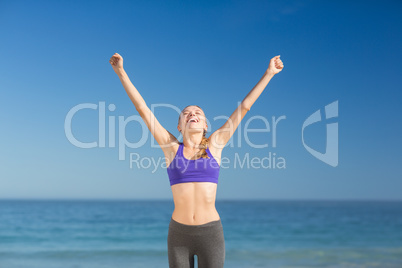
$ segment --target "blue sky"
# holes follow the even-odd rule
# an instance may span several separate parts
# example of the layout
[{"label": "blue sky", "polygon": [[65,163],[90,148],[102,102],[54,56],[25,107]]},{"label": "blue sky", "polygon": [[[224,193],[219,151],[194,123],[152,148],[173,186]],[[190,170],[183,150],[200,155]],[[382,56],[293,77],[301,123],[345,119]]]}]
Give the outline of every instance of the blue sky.
[{"label": "blue sky", "polygon": [[[232,162],[220,172],[217,199],[345,199],[402,200],[401,143],[402,130],[400,117],[402,113],[400,92],[402,4],[397,1],[99,1],[0,1],[1,56],[0,75],[1,164],[0,173],[0,198],[111,198],[172,199],[166,170],[162,167],[155,169],[130,167],[129,154],[136,154],[142,159],[158,159],[163,157],[162,150],[152,147],[151,136],[140,148],[126,148],[124,160],[119,160],[118,135],[119,116],[124,119],[138,114],[107,60],[116,52],[123,55],[125,70],[148,104],[171,104],[181,109],[191,103],[202,107],[211,123],[211,131],[218,129],[223,122],[215,117],[224,115],[229,116],[237,105],[261,78],[271,58],[279,54],[286,67],[270,83],[242,122],[243,130],[247,120],[250,128],[264,128],[263,120],[251,118],[258,115],[272,123],[272,118],[287,117],[277,124],[275,148],[272,143],[273,132],[248,133],[248,139],[255,144],[268,144],[267,148],[254,148],[247,143],[244,131],[237,131],[233,148],[225,148],[222,155]],[[78,104],[106,105],[106,118],[115,118],[116,147],[110,147],[107,131],[105,148],[77,148],[66,137],[64,125],[68,112]],[[310,115],[334,101],[338,101],[338,117],[322,121],[305,129],[305,142],[316,151],[325,152],[326,123],[338,123],[339,139],[338,165],[333,167],[317,159],[304,148],[302,141],[302,124]],[[72,121],[72,132],[75,138],[83,142],[98,141],[98,110],[85,109],[76,113]],[[285,160],[286,168],[234,168],[235,156],[244,157],[248,154],[250,158],[262,159],[270,154]],[[178,115],[173,109],[157,108],[155,113],[160,122],[175,135]],[[129,122],[125,130],[125,138],[134,144],[141,139],[142,128],[139,123]],[[107,109],[110,103],[117,107],[113,112]]]}]

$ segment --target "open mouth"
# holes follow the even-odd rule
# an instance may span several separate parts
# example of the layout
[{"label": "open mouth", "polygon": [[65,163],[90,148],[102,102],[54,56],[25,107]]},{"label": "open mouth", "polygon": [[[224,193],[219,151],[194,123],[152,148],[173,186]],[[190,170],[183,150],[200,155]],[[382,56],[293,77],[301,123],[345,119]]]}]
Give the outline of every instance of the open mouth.
[{"label": "open mouth", "polygon": [[190,118],[187,122],[188,123],[197,123],[200,121],[195,117]]}]

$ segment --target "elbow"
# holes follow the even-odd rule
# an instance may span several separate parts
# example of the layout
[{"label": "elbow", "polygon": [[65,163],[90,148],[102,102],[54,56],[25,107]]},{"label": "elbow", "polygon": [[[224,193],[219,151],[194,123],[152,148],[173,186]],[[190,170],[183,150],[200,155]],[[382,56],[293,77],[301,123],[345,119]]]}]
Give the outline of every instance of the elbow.
[{"label": "elbow", "polygon": [[251,104],[244,101],[241,103],[241,108],[242,110],[246,110],[247,112],[250,111],[251,107]]},{"label": "elbow", "polygon": [[146,113],[149,108],[145,105],[142,106],[138,107],[136,107],[136,109],[137,111],[141,117],[146,114]]}]

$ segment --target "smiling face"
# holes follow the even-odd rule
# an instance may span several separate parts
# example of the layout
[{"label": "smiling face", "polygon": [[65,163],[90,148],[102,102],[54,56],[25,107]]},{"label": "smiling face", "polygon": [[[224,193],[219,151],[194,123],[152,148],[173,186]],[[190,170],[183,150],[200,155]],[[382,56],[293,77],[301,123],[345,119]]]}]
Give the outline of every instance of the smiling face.
[{"label": "smiling face", "polygon": [[205,115],[203,111],[200,107],[193,105],[191,105],[184,108],[179,117],[178,129],[183,135],[185,131],[191,130],[191,132],[202,132],[207,130],[207,125]]}]

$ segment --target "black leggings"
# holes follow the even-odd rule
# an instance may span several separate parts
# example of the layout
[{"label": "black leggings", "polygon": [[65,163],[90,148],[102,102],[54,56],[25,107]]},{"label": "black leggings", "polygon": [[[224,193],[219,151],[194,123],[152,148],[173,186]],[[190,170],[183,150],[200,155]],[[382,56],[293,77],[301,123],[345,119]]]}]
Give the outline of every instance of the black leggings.
[{"label": "black leggings", "polygon": [[213,221],[200,225],[188,225],[177,222],[171,218],[168,234],[168,248],[169,268],[194,268],[194,255],[197,255],[198,264],[198,268],[220,268],[224,267],[225,253],[225,246],[223,228],[220,220]]}]

